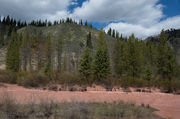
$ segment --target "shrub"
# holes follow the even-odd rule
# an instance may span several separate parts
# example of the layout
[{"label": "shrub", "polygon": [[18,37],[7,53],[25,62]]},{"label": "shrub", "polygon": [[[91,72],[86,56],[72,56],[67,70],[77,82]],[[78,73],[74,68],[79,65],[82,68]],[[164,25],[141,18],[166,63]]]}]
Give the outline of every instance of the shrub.
[{"label": "shrub", "polygon": [[7,71],[0,71],[0,82],[8,83],[15,84],[17,82],[18,74],[18,73]]},{"label": "shrub", "polygon": [[27,87],[35,87],[44,86],[48,84],[49,82],[48,76],[47,78],[44,74],[40,73],[22,73],[19,75],[18,82],[16,82],[20,85]]},{"label": "shrub", "polygon": [[63,118],[66,119],[90,119],[90,115],[91,116],[89,108],[87,104],[79,102],[74,102],[70,104],[65,108],[64,109],[62,113]]}]

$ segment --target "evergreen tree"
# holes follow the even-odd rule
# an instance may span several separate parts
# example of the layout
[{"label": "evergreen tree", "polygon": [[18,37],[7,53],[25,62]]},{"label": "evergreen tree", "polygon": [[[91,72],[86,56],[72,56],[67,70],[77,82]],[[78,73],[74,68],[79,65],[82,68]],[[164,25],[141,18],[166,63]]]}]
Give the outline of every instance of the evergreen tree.
[{"label": "evergreen tree", "polygon": [[85,22],[85,26],[88,26],[87,19]]},{"label": "evergreen tree", "polygon": [[124,63],[124,43],[121,41],[123,40],[118,38],[114,45],[113,59],[114,65],[114,70],[116,75],[118,76],[122,76],[124,69],[125,71],[124,65],[125,61]]},{"label": "evergreen tree", "polygon": [[119,39],[119,32],[116,32],[116,39]]},{"label": "evergreen tree", "polygon": [[80,23],[80,25],[83,26],[83,22],[81,18]]},{"label": "evergreen tree", "polygon": [[143,59],[140,58],[142,58],[141,54],[142,55],[140,51],[138,41],[134,36],[134,34],[132,34],[129,38],[127,44],[126,43],[125,55],[125,59],[123,59],[127,62],[125,63],[128,76],[130,76],[134,78],[137,77],[139,77],[141,73],[142,69],[142,65]]},{"label": "evergreen tree", "polygon": [[107,45],[107,41],[106,41],[104,36],[104,32],[101,30],[99,33],[99,35],[97,41],[97,49],[95,55],[93,69],[94,67],[94,72],[93,72],[95,79],[101,80],[101,78],[105,78],[111,73],[110,70],[110,61],[108,49]]},{"label": "evergreen tree", "polygon": [[18,72],[20,68],[20,55],[19,51],[20,41],[18,38],[17,33],[13,32],[12,32],[10,40],[8,44],[7,50],[6,61],[6,66],[7,70],[9,70],[14,72]]},{"label": "evergreen tree", "polygon": [[168,46],[166,56],[167,54],[166,58],[167,56],[167,62],[165,66],[166,66],[166,74],[168,79],[171,80],[172,80],[175,75],[176,65],[176,59],[173,51],[170,46]]},{"label": "evergreen tree", "polygon": [[158,44],[158,50],[157,63],[158,73],[163,77],[161,78],[167,79],[165,78],[171,79],[172,79],[172,78],[174,75],[175,65],[176,61],[175,60],[175,56],[171,48],[170,49],[170,45],[169,47],[167,43],[167,38],[163,29],[160,36],[159,46]]},{"label": "evergreen tree", "polygon": [[153,78],[153,74],[152,69],[149,63],[146,67],[145,76],[145,80],[149,81]]},{"label": "evergreen tree", "polygon": [[111,36],[112,35],[112,31],[111,27],[108,31],[108,35]]},{"label": "evergreen tree", "polygon": [[89,49],[93,49],[91,38],[91,32],[89,32],[89,34],[87,36],[87,44],[86,44]]},{"label": "evergreen tree", "polygon": [[48,21],[48,26],[52,26],[52,25],[51,21]]},{"label": "evergreen tree", "polygon": [[112,33],[112,37],[115,38],[115,30],[113,29]]},{"label": "evergreen tree", "polygon": [[88,80],[92,73],[92,58],[90,50],[86,45],[86,47],[81,57],[80,61],[80,65],[79,69],[80,75],[81,75],[83,79]]}]

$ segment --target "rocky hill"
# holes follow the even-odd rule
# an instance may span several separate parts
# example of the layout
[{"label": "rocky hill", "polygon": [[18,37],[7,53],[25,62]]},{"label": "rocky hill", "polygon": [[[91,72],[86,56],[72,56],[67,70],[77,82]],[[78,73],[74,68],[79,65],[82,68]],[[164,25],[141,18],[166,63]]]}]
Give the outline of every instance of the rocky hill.
[{"label": "rocky hill", "polygon": [[[56,70],[57,68],[58,63],[57,56],[56,42],[59,38],[61,35],[63,38],[63,49],[61,57],[61,64],[64,69],[62,70],[65,70],[69,72],[76,72],[78,69],[78,63],[84,48],[86,44],[88,34],[91,33],[91,37],[92,45],[93,46],[92,50],[95,50],[96,44],[96,40],[98,36],[99,31],[93,28],[87,26],[83,26],[75,24],[69,23],[63,23],[61,24],[48,27],[40,27],[30,26],[22,28],[17,31],[19,34],[23,34],[26,32],[30,33],[29,34],[33,39],[37,39],[38,34],[40,33],[42,39],[44,42],[48,35],[50,35],[51,40],[54,41],[53,44],[53,48],[52,65],[53,69]],[[37,70],[38,63],[37,60],[38,62],[37,56],[35,51],[33,56],[30,57],[33,59],[27,61],[27,69],[30,69],[30,63],[32,66],[33,70]],[[105,35],[105,38],[108,42],[108,44],[110,55],[112,54],[112,49],[115,39],[112,37],[108,35]],[[33,51],[31,49],[31,55]]]}]

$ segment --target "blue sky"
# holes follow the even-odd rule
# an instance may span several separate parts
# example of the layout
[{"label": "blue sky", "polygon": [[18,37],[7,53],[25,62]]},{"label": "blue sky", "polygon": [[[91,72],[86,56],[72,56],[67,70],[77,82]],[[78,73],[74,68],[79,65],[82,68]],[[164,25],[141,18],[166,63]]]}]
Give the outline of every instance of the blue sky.
[{"label": "blue sky", "polygon": [[178,15],[180,15],[180,0],[162,0],[159,2],[165,6],[163,10],[163,12],[166,16],[167,14],[167,17],[172,17]]},{"label": "blue sky", "polygon": [[106,32],[110,27],[121,33],[125,36],[129,36],[133,33],[138,37],[143,39],[149,36],[153,35],[157,35],[163,29],[168,29],[172,28],[179,29],[180,27],[180,0],[31,0],[31,2],[28,0],[0,0],[0,15],[5,16],[9,15],[14,18],[28,21],[40,19],[44,20],[46,19],[51,21],[58,20],[64,18],[70,17],[78,22],[81,19],[86,20],[98,29],[103,27]]}]

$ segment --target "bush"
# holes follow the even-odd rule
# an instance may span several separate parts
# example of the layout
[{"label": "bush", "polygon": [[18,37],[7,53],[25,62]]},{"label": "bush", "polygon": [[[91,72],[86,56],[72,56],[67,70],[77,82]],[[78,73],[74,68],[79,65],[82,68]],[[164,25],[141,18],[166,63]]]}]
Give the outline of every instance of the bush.
[{"label": "bush", "polygon": [[7,71],[0,71],[0,82],[8,83],[15,84],[17,81],[18,77],[18,73]]},{"label": "bush", "polygon": [[62,113],[63,118],[66,119],[90,119],[91,113],[90,115],[90,110],[87,104],[78,102],[73,102],[75,103],[67,104],[69,105],[65,108],[64,109]]},{"label": "bush", "polygon": [[49,82],[49,81],[48,77],[41,73],[21,73],[18,78],[17,84],[18,83],[20,85],[27,87],[35,87],[44,86],[48,84]]},{"label": "bush", "polygon": [[139,78],[131,78],[128,77],[120,79],[120,85],[125,88],[130,87],[143,87],[147,86],[147,81]]},{"label": "bush", "polygon": [[56,74],[56,78],[54,79],[57,83],[69,85],[73,85],[77,84],[81,85],[82,84],[81,80],[78,75],[73,74],[75,75],[68,73],[58,73],[60,74]]}]

